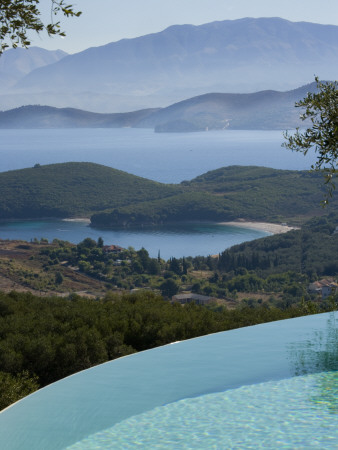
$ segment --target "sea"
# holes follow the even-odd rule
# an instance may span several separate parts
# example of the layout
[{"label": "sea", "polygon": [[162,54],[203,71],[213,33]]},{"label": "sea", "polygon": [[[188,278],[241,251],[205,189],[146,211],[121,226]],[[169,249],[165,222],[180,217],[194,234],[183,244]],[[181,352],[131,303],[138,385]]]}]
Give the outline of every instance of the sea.
[{"label": "sea", "polygon": [[[240,130],[231,130],[185,133],[156,133],[150,129],[123,128],[119,129],[40,129],[0,130],[0,172],[47,164],[74,161],[93,162],[119,169],[138,176],[165,183],[179,183],[185,180],[189,180],[208,171],[231,165],[254,165],[281,169],[304,170],[309,169],[315,158],[313,154],[304,155],[289,151],[281,146],[284,140],[282,131]],[[23,222],[0,222],[0,239],[22,239],[27,240],[45,238],[52,240],[56,238],[78,243],[86,237],[97,239],[100,235],[106,244],[116,244],[126,248],[130,246],[136,249],[146,248],[151,256],[158,256],[159,251],[162,258],[218,254],[232,245],[262,237],[269,234],[263,231],[233,227],[210,223],[197,223],[124,230],[98,230],[90,227],[83,221],[68,222],[57,220]]]}]

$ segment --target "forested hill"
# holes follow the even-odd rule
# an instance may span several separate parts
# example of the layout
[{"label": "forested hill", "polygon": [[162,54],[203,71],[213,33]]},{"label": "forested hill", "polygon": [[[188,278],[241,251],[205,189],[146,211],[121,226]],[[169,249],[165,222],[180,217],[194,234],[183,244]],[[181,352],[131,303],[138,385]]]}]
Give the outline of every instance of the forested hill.
[{"label": "forested hill", "polygon": [[311,279],[315,279],[319,276],[336,276],[338,272],[338,234],[334,232],[338,224],[338,212],[330,212],[327,216],[315,217],[306,222],[300,230],[293,230],[287,233],[271,236],[265,238],[243,243],[232,247],[222,252],[217,262],[217,268],[221,271],[225,272],[238,270],[239,268],[253,271],[258,275],[264,278],[272,274],[279,274],[290,271],[305,274]]},{"label": "forested hill", "polygon": [[81,216],[88,217],[95,212],[127,205],[131,203],[167,197],[181,191],[180,187],[167,185],[149,180],[98,164],[70,162],[43,166],[37,165],[31,168],[0,173],[0,219],[10,219],[14,218],[27,219],[46,217],[68,217]]},{"label": "forested hill", "polygon": [[[73,162],[42,166],[0,173],[0,219],[20,219],[82,217],[92,217],[92,225],[105,227],[138,225],[197,220],[210,221],[232,220],[239,218],[280,222],[291,218],[301,218],[324,214],[320,202],[324,197],[325,190],[321,174],[304,171],[287,171],[251,166],[231,166],[211,171],[192,180],[175,185],[162,184],[94,163],[79,163]],[[338,199],[334,197],[330,205],[331,210],[338,210]]]},{"label": "forested hill", "polygon": [[[211,171],[190,181],[181,182],[181,186],[185,188],[184,192],[165,199],[160,199],[122,206],[111,211],[92,215],[92,225],[109,227],[125,225],[153,224],[194,220],[205,221],[220,221],[233,220],[238,218],[276,222],[281,222],[291,220],[299,220],[324,213],[321,203],[325,194],[322,174],[302,171],[277,170],[263,167],[245,166],[230,166]],[[337,196],[331,202],[330,207],[332,211],[338,209],[338,201]]]}]

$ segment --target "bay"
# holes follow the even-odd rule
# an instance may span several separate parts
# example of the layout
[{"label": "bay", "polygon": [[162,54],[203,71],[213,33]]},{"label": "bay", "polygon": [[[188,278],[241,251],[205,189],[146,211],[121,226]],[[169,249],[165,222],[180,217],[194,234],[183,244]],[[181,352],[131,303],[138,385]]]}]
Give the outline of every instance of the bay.
[{"label": "bay", "polygon": [[39,221],[11,222],[0,223],[0,239],[15,239],[28,241],[45,238],[51,241],[55,238],[77,243],[88,237],[96,240],[102,236],[105,245],[115,244],[125,248],[131,246],[138,250],[143,247],[147,249],[151,257],[157,257],[159,252],[161,257],[166,260],[171,257],[196,256],[200,255],[206,256],[220,253],[230,246],[269,235],[269,233],[263,231],[210,223],[194,223],[130,229],[103,230],[92,228],[86,222],[80,221],[46,220]]}]

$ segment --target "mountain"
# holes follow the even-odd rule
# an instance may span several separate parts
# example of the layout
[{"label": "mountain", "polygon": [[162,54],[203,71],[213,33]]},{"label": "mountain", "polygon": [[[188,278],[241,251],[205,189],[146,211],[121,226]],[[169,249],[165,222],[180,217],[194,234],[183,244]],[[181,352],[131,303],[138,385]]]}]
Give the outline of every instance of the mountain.
[{"label": "mountain", "polygon": [[0,129],[13,128],[110,128],[135,127],[146,117],[159,109],[149,109],[127,113],[114,113],[110,114],[96,113],[81,110],[73,108],[58,108],[46,106],[32,105],[28,105],[6,111],[0,112]]},{"label": "mountain", "polygon": [[248,94],[211,93],[195,97],[172,105],[166,108],[155,108],[125,113],[114,113],[110,114],[96,113],[70,108],[58,108],[46,106],[26,106],[7,111],[0,112],[0,128],[75,128],[82,127],[93,128],[98,127],[105,128],[128,127],[153,128],[158,132],[180,132],[199,131],[209,129],[285,129],[300,126],[299,111],[294,106],[295,102],[305,97],[308,91],[316,91],[316,83],[312,83],[294,90],[285,92],[273,91],[264,91]]},{"label": "mountain", "polygon": [[32,71],[38,68],[57,62],[66,56],[68,54],[60,50],[50,51],[37,47],[32,47],[28,50],[23,48],[11,49],[6,50],[0,57],[0,92],[6,92],[7,89],[15,84],[23,77]]},{"label": "mountain", "polygon": [[[299,22],[295,23],[279,18],[245,18],[239,20],[216,22],[198,26],[188,25],[172,26],[161,32],[132,39],[125,39],[68,56],[55,63],[32,71],[17,83],[10,96],[0,98],[4,105],[19,100],[18,94],[22,95],[26,103],[45,104],[61,107],[69,106],[103,112],[125,111],[166,105],[207,92],[248,92],[271,89],[286,90],[312,81],[315,74],[324,79],[335,79],[338,68],[338,26]],[[46,95],[50,101],[45,101]]]},{"label": "mountain", "polygon": [[315,92],[317,83],[312,83],[294,90],[283,92],[270,90],[247,94],[211,93],[195,97],[172,105],[157,111],[145,117],[138,123],[137,127],[154,127],[156,132],[176,132],[199,131],[209,129],[281,129],[294,128],[302,124],[299,115],[299,110],[295,107],[295,103],[306,96],[307,92]]}]

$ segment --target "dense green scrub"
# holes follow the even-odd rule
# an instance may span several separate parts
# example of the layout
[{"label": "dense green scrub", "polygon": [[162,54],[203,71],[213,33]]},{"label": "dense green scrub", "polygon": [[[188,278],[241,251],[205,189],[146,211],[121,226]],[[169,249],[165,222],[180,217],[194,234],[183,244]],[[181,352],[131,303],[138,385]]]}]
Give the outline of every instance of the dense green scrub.
[{"label": "dense green scrub", "polygon": [[292,271],[309,275],[310,277],[328,275],[335,276],[338,272],[338,233],[334,232],[338,224],[338,213],[332,213],[327,216],[312,219],[303,225],[302,229],[290,231],[290,232],[236,245],[221,253],[217,265],[218,269],[225,271],[232,270],[242,267],[263,274],[268,274]]},{"label": "dense green scrub", "polygon": [[332,213],[327,216],[314,218],[305,223],[300,230],[296,230],[281,234],[259,239],[234,246],[220,253],[218,258],[205,257],[185,258],[186,265],[193,266],[195,270],[206,269],[214,273],[209,279],[199,280],[193,287],[195,292],[221,298],[231,298],[234,293],[244,292],[249,293],[265,293],[270,295],[270,301],[282,308],[296,302],[301,298],[310,301],[312,297],[308,292],[308,284],[323,277],[338,278],[338,235],[335,231],[338,223],[338,213]]},{"label": "dense green scrub", "polygon": [[153,293],[144,291],[137,294],[130,294],[123,296],[108,294],[101,300],[96,301],[73,296],[67,299],[54,297],[36,297],[28,293],[13,292],[9,294],[0,293],[0,391],[2,400],[1,407],[17,399],[40,386],[44,386],[70,374],[127,354],[172,342],[224,330],[303,315],[307,311],[302,307],[296,306],[282,310],[272,307],[242,308],[230,311],[223,308],[215,311],[192,304],[183,307],[178,304],[171,304]]},{"label": "dense green scrub", "polygon": [[166,197],[180,191],[177,187],[162,184],[94,163],[74,163],[55,164],[0,173],[0,219],[10,219],[14,218],[27,219],[46,217],[59,217],[84,216],[89,217],[92,213],[110,208],[114,208],[136,202]]},{"label": "dense green scrub", "polygon": [[[310,217],[317,214],[322,214],[321,201],[324,197],[323,179],[321,174],[304,171],[286,171],[257,167],[232,166],[211,171],[192,180],[182,182],[180,186],[184,188],[185,192],[165,198],[131,204],[93,215],[91,219],[93,226],[101,226],[110,227],[122,225],[153,224],[194,220],[215,221],[225,221],[239,218],[277,222],[301,216]],[[331,203],[331,210],[338,209],[338,201],[334,198]]]},{"label": "dense green scrub", "polygon": [[[185,181],[177,185],[168,185],[141,178],[118,170],[92,163],[74,163],[48,165],[0,173],[0,219],[29,219],[53,217],[61,217],[92,216],[92,225],[108,227],[148,224],[195,220],[214,221],[231,220],[237,218],[276,221],[303,216],[312,216],[321,213],[320,201],[324,198],[323,180],[321,174],[302,171],[284,171],[259,167],[231,166],[209,172],[190,181]],[[334,198],[331,203],[331,209],[338,209],[338,201]]]}]

